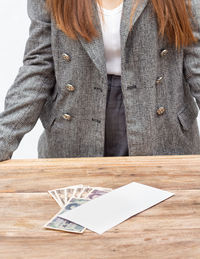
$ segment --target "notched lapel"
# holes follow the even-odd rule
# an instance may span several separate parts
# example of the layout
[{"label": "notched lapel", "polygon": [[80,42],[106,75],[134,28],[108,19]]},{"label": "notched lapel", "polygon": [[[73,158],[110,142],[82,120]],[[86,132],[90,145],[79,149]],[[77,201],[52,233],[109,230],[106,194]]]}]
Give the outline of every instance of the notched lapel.
[{"label": "notched lapel", "polygon": [[[100,37],[96,37],[94,40],[89,43],[79,35],[78,34],[78,38],[82,45],[97,68],[100,72],[102,76],[103,77],[107,80],[106,74],[107,74],[106,68],[106,64],[104,48],[103,36],[102,33],[100,20],[98,15],[98,11],[96,3],[96,1],[94,1],[94,14],[96,18],[97,24],[97,29],[100,33]],[[129,30],[129,22],[133,0],[124,0],[120,27],[121,47],[122,52],[123,50],[128,36]],[[141,14],[147,4],[148,0],[141,0],[141,1],[137,7],[137,8],[133,17],[132,25],[133,27],[135,23]]]},{"label": "notched lapel", "polygon": [[96,28],[98,31],[100,36],[95,38],[94,40],[88,43],[86,40],[79,35],[78,34],[78,38],[81,43],[83,47],[86,51],[89,56],[100,72],[102,76],[105,76],[106,72],[106,65],[104,49],[104,45],[103,38],[100,21],[98,14],[98,10],[97,8],[96,1],[93,1],[93,5],[94,15],[96,18],[96,23],[97,21]]},{"label": "notched lapel", "polygon": [[[121,50],[123,51],[125,46],[129,31],[129,22],[131,13],[132,5],[133,4],[134,4],[136,0],[124,0],[123,6],[122,17],[120,27],[121,45]],[[140,0],[140,1],[136,9],[132,19],[132,25],[131,29],[133,27],[137,20],[139,18],[147,4],[149,0]]]}]

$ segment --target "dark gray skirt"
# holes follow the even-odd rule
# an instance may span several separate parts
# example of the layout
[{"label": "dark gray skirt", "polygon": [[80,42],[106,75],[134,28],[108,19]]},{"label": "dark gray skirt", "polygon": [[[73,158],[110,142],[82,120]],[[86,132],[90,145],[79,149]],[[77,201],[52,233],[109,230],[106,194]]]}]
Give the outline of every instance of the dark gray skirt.
[{"label": "dark gray skirt", "polygon": [[124,106],[123,101],[123,96],[121,88],[121,75],[107,74],[108,82],[108,90],[106,110],[105,133],[104,156],[128,156],[127,132],[126,131],[126,122]]}]

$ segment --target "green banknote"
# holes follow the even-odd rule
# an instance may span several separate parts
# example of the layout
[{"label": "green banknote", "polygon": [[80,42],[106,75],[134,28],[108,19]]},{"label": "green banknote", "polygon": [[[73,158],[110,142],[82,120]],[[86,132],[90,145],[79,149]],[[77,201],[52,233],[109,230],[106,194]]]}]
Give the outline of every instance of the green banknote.
[{"label": "green banknote", "polygon": [[70,232],[81,233],[83,233],[86,228],[82,226],[72,222],[66,219],[64,219],[58,216],[65,212],[79,206],[88,201],[89,201],[89,199],[77,198],[72,198],[67,205],[63,208],[48,222],[44,225],[45,228],[59,230]]}]

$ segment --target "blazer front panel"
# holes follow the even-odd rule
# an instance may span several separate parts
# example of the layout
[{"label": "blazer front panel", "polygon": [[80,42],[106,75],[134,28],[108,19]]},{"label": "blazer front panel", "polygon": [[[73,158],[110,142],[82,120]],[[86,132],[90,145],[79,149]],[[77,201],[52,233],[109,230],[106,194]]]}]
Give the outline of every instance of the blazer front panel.
[{"label": "blazer front panel", "polygon": [[[179,53],[173,45],[169,44],[166,38],[162,39],[158,36],[158,24],[150,2],[148,2],[129,33],[127,39],[124,49],[122,49],[122,88],[125,106],[129,151],[131,155],[181,154],[199,152],[199,139],[198,128],[196,118],[198,114],[198,108],[192,95],[190,87],[184,75],[184,48]],[[52,23],[52,30],[54,37],[52,37],[52,44],[54,52],[54,59],[56,66],[57,89],[58,95],[54,107],[56,111],[46,126],[49,142],[55,145],[54,138],[54,134],[67,137],[66,141],[62,141],[63,149],[68,150],[68,144],[71,150],[66,151],[68,156],[84,156],[103,155],[105,113],[107,89],[107,81],[105,74],[101,74],[94,62],[88,54],[88,48],[84,48],[80,41],[74,41],[69,38]],[[75,92],[69,92],[65,86],[69,83],[75,86]],[[72,121],[67,121],[61,116],[65,113],[72,115]],[[71,61],[67,61],[62,57],[63,52],[67,54],[71,57]],[[158,115],[157,111],[160,107],[164,107],[165,111],[163,115]],[[163,57],[161,53],[165,49],[169,52]],[[158,77],[162,77],[162,82],[156,83]],[[105,63],[105,56],[102,57]]]},{"label": "blazer front panel", "polygon": [[[45,0],[27,0],[28,14],[31,20],[30,31],[24,54],[23,65],[19,70],[14,82],[7,92],[4,111],[0,115],[0,145],[2,152],[0,160],[9,159],[25,134],[31,130],[39,118],[45,128],[38,141],[38,157],[69,157],[92,156],[103,156],[104,148],[106,99],[108,86],[102,34],[95,4],[94,9],[97,27],[101,36],[89,43],[79,36],[77,41],[71,39],[62,32],[56,25],[52,16],[48,14],[44,7]],[[129,151],[129,155],[196,154],[200,154],[200,143],[197,117],[200,103],[200,7],[197,0],[192,0],[193,13],[197,21],[197,25],[193,30],[195,35],[199,40],[196,44],[183,48],[178,52],[173,45],[169,44],[165,36],[163,40],[158,34],[158,24],[150,1],[144,0],[137,8],[133,21],[133,25],[129,33],[128,27],[132,0],[125,0],[123,5],[122,18],[120,27],[121,47],[121,83],[124,100]],[[74,85],[74,91],[69,91],[67,84]],[[63,114],[71,115],[70,120],[64,119]],[[64,58],[63,53],[69,55],[70,61]],[[163,50],[167,50],[167,54],[162,56]]]}]

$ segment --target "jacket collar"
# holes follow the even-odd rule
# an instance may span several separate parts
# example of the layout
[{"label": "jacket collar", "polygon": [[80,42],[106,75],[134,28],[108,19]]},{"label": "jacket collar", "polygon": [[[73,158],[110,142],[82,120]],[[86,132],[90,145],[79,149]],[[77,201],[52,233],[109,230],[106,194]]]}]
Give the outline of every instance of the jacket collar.
[{"label": "jacket collar", "polygon": [[[106,67],[106,63],[104,51],[104,46],[101,27],[100,20],[98,15],[98,11],[96,3],[96,1],[94,1],[94,14],[96,18],[97,24],[97,29],[100,33],[100,37],[96,37],[94,40],[89,43],[79,35],[78,38],[80,41],[83,47],[97,68],[103,77],[107,74]],[[123,51],[125,46],[129,31],[129,22],[133,0],[124,0],[123,5],[120,28],[121,47],[121,51]],[[135,11],[132,22],[132,28],[141,14],[147,4],[148,0],[141,0]]]}]

